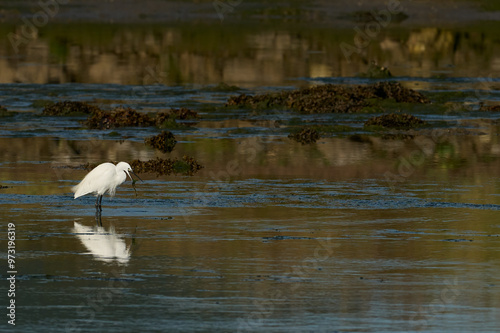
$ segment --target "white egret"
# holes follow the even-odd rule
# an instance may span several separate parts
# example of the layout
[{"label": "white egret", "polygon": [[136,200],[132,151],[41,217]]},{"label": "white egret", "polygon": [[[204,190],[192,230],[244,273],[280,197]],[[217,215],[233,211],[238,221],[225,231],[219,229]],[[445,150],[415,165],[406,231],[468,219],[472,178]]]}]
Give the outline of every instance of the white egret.
[{"label": "white egret", "polygon": [[91,193],[95,193],[97,197],[95,207],[96,205],[96,210],[102,210],[101,205],[103,195],[108,192],[110,196],[114,196],[117,187],[124,182],[127,178],[128,175],[134,184],[135,180],[131,177],[130,172],[142,181],[142,179],[134,173],[130,165],[125,162],[119,162],[116,166],[111,163],[102,163],[89,172],[80,183],[72,188],[75,199],[81,196]]}]

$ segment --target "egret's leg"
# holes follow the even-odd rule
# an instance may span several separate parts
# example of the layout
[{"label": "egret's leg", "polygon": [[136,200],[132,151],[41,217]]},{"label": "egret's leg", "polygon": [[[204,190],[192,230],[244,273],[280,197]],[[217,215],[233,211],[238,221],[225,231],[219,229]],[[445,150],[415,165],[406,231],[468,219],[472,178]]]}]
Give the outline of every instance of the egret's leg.
[{"label": "egret's leg", "polygon": [[98,194],[96,199],[96,203],[95,204],[96,210],[102,210],[101,205],[102,199],[102,195],[100,195]]},{"label": "egret's leg", "polygon": [[102,200],[103,194],[102,196],[101,194],[99,201],[99,208],[101,212],[102,210],[101,206]]},{"label": "egret's leg", "polygon": [[101,213],[99,209],[96,209],[96,212],[95,217],[97,226],[102,226],[101,215]]}]

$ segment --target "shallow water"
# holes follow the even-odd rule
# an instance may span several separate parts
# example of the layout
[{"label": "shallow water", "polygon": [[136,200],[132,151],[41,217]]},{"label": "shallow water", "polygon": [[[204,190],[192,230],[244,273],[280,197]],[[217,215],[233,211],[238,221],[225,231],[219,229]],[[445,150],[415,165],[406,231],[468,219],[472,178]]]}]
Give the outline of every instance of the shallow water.
[{"label": "shallow water", "polygon": [[[21,128],[18,135],[12,130],[1,139],[4,159],[0,169],[3,188],[0,193],[2,220],[16,224],[16,245],[19,256],[16,300],[19,330],[62,332],[75,331],[122,331],[126,321],[128,330],[221,331],[429,331],[474,330],[479,324],[482,331],[495,331],[499,324],[498,258],[500,233],[498,222],[500,175],[496,157],[482,161],[480,152],[476,161],[451,171],[443,168],[447,164],[430,158],[402,182],[390,183],[381,170],[392,170],[397,157],[380,156],[377,146],[341,138],[322,139],[316,150],[279,136],[259,139],[254,136],[204,138],[198,134],[183,134],[174,154],[188,151],[206,165],[198,175],[159,177],[142,175],[146,182],[137,184],[137,198],[129,182],[120,187],[116,198],[103,200],[102,227],[96,226],[92,196],[73,200],[69,190],[86,172],[62,167],[67,164],[111,159],[149,158],[156,155],[137,139],[150,130],[136,130],[136,136],[123,142],[112,140],[82,140],[41,135],[27,136]],[[79,138],[74,118],[62,119],[47,124],[50,133],[62,126]]]},{"label": "shallow water", "polygon": [[[230,20],[222,22],[171,23],[167,25],[79,24],[50,24],[17,55],[4,39],[0,39],[0,104],[18,115],[0,118],[0,217],[3,226],[0,248],[6,263],[8,222],[16,225],[16,327],[1,324],[0,331],[38,332],[209,331],[335,332],[402,331],[436,332],[467,331],[495,332],[500,325],[500,224],[500,129],[496,112],[478,112],[480,102],[499,103],[500,97],[498,50],[496,21],[460,26],[393,24],[379,35],[361,55],[348,62],[338,44],[353,41],[353,21],[330,27],[329,14],[309,17],[312,25],[267,21],[251,24],[259,14],[240,24]],[[433,126],[406,136],[374,135],[363,130],[363,122],[375,114],[301,114],[280,110],[217,109],[232,95],[275,91],[316,84],[364,84],[376,81],[355,76],[372,60],[390,68],[398,82],[428,94],[448,93],[440,102],[452,105],[440,113],[423,107],[410,111]],[[109,130],[87,130],[82,124],[84,117],[41,117],[45,101],[81,100],[107,108],[125,104],[147,113],[177,107],[198,109],[201,119],[190,123],[191,129],[173,130],[178,142],[173,152],[165,155],[143,145],[144,137],[159,133],[157,128],[124,128]],[[176,157],[193,156],[205,167],[194,176],[141,174],[144,181],[136,184],[137,195],[129,182],[119,187],[115,198],[103,198],[102,226],[97,226],[93,197],[72,198],[71,188],[86,174],[78,165],[108,161]],[[291,123],[350,125],[351,133],[335,133],[307,146],[287,139]],[[237,19],[249,11],[247,0],[233,13]],[[63,18],[73,16],[78,5],[61,14]],[[10,32],[16,27],[5,25],[1,31]],[[207,1],[202,10],[213,9]],[[217,86],[222,82],[239,87]]]}]

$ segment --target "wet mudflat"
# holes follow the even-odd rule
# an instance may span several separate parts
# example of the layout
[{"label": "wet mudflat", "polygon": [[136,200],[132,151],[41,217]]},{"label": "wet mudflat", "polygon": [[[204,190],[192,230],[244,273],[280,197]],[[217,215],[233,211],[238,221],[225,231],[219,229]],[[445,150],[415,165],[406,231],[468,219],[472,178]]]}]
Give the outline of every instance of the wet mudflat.
[{"label": "wet mudflat", "polygon": [[[384,10],[385,2],[293,4],[270,8],[259,2],[243,1],[220,21],[211,1],[175,5],[175,10],[158,11],[169,3],[152,1],[138,11],[131,4],[120,12],[106,10],[100,20],[89,20],[82,14],[100,10],[96,1],[67,7],[16,53],[6,38],[0,39],[0,216],[3,226],[0,246],[5,254],[8,223],[16,226],[16,327],[3,322],[0,331],[39,332],[211,332],[335,332],[400,331],[437,332],[466,331],[495,332],[500,326],[500,214],[500,125],[497,107],[500,101],[496,8],[487,8],[485,0],[461,8],[452,0],[441,25],[423,20],[422,13],[443,13],[438,4],[431,9],[415,1],[370,41],[370,45],[349,58],[338,45],[355,41],[355,29],[373,20],[371,9]],[[203,166],[195,171],[179,168],[166,175],[142,172],[143,182],[122,184],[114,198],[104,197],[101,219],[95,217],[94,196],[73,199],[70,188],[84,178],[86,165],[112,161],[171,159],[182,160],[187,156]],[[154,119],[159,113],[182,108],[193,109],[197,116],[141,126],[117,126],[89,126],[89,113],[44,116],[45,107],[74,100],[107,111],[128,107]],[[36,12],[37,8],[15,8],[12,1],[4,1],[2,36],[15,30],[19,15]],[[333,92],[318,92],[327,104],[292,91],[324,84],[335,84]],[[147,142],[165,130],[170,146],[163,151]],[[400,101],[388,86],[398,93],[411,88],[426,98]],[[363,98],[344,97],[361,86],[377,87]],[[396,118],[413,120],[411,126],[390,127]],[[182,21],[180,13],[191,13]],[[1,278],[10,277],[5,268]]]}]

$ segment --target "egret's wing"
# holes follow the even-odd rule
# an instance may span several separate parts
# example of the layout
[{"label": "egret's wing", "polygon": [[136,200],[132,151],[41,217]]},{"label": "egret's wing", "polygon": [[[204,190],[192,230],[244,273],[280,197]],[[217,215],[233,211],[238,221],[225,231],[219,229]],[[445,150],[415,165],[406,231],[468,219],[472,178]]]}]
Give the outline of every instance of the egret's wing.
[{"label": "egret's wing", "polygon": [[74,196],[75,199],[79,197],[90,193],[97,192],[101,191],[103,194],[107,186],[108,182],[112,180],[115,175],[115,166],[110,163],[103,163],[98,166],[88,173],[80,183],[70,189],[75,193]]}]

